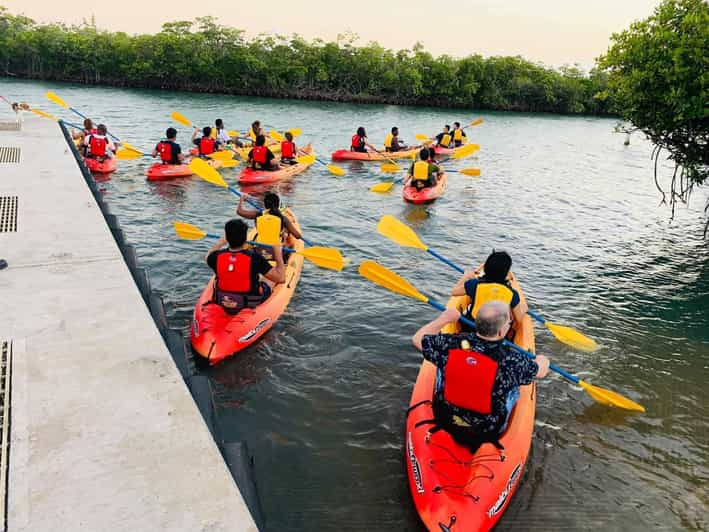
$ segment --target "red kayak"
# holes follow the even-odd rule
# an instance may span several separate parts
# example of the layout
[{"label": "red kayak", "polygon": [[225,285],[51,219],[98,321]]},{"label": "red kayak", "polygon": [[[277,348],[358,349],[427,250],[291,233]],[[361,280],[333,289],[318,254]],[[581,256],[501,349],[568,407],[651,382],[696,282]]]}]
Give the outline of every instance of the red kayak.
[{"label": "red kayak", "polygon": [[[534,426],[536,397],[534,384],[520,387],[520,397],[510,415],[507,428],[500,439],[504,452],[487,443],[482,445],[474,455],[466,448],[459,445],[443,430],[430,434],[431,424],[415,425],[421,421],[433,419],[432,403],[437,367],[428,361],[423,361],[412,395],[406,424],[405,458],[411,496],[421,519],[429,531],[473,532],[491,530],[507,508],[519,484],[529,452]],[[530,317],[526,316],[521,324],[515,324],[515,343],[528,350],[535,351],[534,332]],[[467,296],[451,298],[447,306],[465,310],[470,300]],[[448,326],[442,331],[448,333],[459,332],[457,326]],[[515,282],[513,287],[524,297],[519,285]]]},{"label": "red kayak", "polygon": [[379,161],[386,161],[390,159],[394,159],[411,158],[420,152],[420,148],[409,149],[409,150],[394,152],[386,152],[382,151],[381,153],[372,151],[364,152],[358,152],[345,149],[337,150],[331,154],[332,160],[346,160]]},{"label": "red kayak", "polygon": [[112,158],[98,159],[96,158],[88,157],[84,159],[84,162],[89,171],[95,173],[109,173],[114,172],[117,168],[117,158]]},{"label": "red kayak", "polygon": [[442,172],[439,176],[437,184],[432,187],[427,187],[420,190],[413,186],[404,186],[402,192],[404,200],[410,203],[417,204],[426,204],[435,201],[445,190],[447,182],[447,176],[445,172]]},{"label": "red kayak", "polygon": [[435,153],[438,155],[451,155],[465,145],[464,145],[454,148],[446,148],[438,146],[434,146]]},{"label": "red kayak", "polygon": [[[213,303],[214,277],[207,284],[195,307],[190,334],[191,344],[196,353],[213,365],[237,353],[255,342],[271,328],[285,310],[296,289],[302,270],[304,258],[301,254],[291,253],[286,264],[286,282],[275,285],[271,281],[266,281],[272,290],[270,296],[255,308],[246,308],[234,315],[226,313],[220,305]],[[301,252],[304,246],[302,241],[289,237],[285,245]],[[296,228],[300,229],[293,213],[288,209],[284,214],[290,217]],[[255,228],[249,232],[249,238],[255,238]]]},{"label": "red kayak", "polygon": [[[258,184],[275,182],[301,173],[314,163],[307,164],[298,163],[293,165],[287,166],[275,171],[256,170],[251,168],[246,168],[242,170],[238,177],[239,184]],[[311,153],[313,147],[309,144],[301,150],[306,154]]]},{"label": "red kayak", "polygon": [[[147,180],[150,181],[156,181],[167,180],[180,177],[185,177],[193,175],[194,173],[188,164],[181,164],[175,165],[160,163],[155,163],[150,166],[146,172]],[[206,160],[213,168],[221,168],[222,162],[217,160]]]}]

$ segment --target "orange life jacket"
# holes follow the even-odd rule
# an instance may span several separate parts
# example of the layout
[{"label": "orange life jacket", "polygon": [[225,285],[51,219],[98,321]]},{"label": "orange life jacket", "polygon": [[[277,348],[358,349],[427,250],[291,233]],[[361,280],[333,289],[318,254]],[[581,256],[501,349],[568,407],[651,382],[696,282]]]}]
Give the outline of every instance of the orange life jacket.
[{"label": "orange life jacket", "polygon": [[264,146],[257,146],[252,149],[252,157],[253,161],[262,165],[265,165],[267,161],[267,154],[268,148]]},{"label": "orange life jacket", "polygon": [[170,164],[173,162],[172,151],[172,146],[170,142],[164,141],[160,141],[157,146],[157,150],[160,156],[162,162],[166,164]]},{"label": "orange life jacket", "polygon": [[445,401],[452,405],[483,415],[488,415],[492,413],[492,394],[498,368],[497,362],[490,357],[482,353],[460,349],[451,349],[448,353],[448,359],[444,371],[445,383],[443,393]]},{"label": "orange life jacket", "polygon": [[215,152],[216,140],[209,137],[201,137],[199,144],[199,151],[200,155],[207,155]]},{"label": "orange life jacket", "polygon": [[229,251],[220,253],[217,257],[216,269],[217,287],[217,291],[247,294],[253,291],[251,284],[251,266],[252,258],[250,253],[245,251],[239,251],[233,252]]},{"label": "orange life jacket", "polygon": [[281,144],[281,156],[285,158],[293,158],[295,150],[295,146],[293,142],[289,141],[282,141]]},{"label": "orange life jacket", "polygon": [[89,137],[88,152],[89,155],[95,157],[104,157],[106,154],[107,140],[105,136],[98,136],[93,134]]},{"label": "orange life jacket", "polygon": [[364,146],[364,138],[360,136],[356,134],[352,136],[351,143],[351,149],[355,150],[360,149]]}]

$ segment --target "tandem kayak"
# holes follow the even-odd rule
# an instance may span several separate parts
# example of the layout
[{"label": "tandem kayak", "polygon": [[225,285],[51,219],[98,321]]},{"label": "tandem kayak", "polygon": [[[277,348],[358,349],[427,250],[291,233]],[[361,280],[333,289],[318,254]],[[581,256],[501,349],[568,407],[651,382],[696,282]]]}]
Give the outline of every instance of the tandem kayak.
[{"label": "tandem kayak", "polygon": [[[180,177],[185,177],[193,175],[194,173],[188,164],[179,164],[175,165],[160,163],[155,163],[150,166],[146,172],[147,180],[150,181],[154,181],[167,180]],[[217,160],[207,160],[210,166],[216,169],[222,167],[222,162]]]},{"label": "tandem kayak", "polygon": [[[415,426],[418,422],[434,418],[431,405],[436,377],[436,366],[425,360],[420,369],[412,395],[406,422],[405,459],[411,495],[421,520],[430,531],[450,530],[463,532],[486,531],[493,527],[507,508],[519,484],[528,455],[534,427],[536,396],[535,383],[520,387],[520,397],[510,415],[507,429],[499,440],[504,448],[503,453],[490,443],[483,444],[474,455],[465,447],[459,445],[443,430],[430,434],[430,425]],[[514,324],[514,343],[533,352],[535,348],[533,325],[529,316],[525,316],[523,322]],[[471,300],[466,296],[450,298],[448,306],[463,311]],[[460,332],[459,324],[450,324],[441,331],[447,333]],[[512,285],[524,299],[520,285],[515,281]]]},{"label": "tandem kayak", "polygon": [[403,199],[409,203],[418,204],[424,204],[433,202],[444,192],[447,182],[447,174],[443,171],[439,176],[437,184],[432,187],[427,187],[420,190],[413,186],[404,186],[402,191]]},{"label": "tandem kayak", "polygon": [[[242,184],[258,184],[275,182],[301,173],[314,163],[305,164],[301,162],[293,165],[287,166],[275,171],[256,170],[251,168],[246,168],[242,170],[238,177],[238,182]],[[306,154],[312,153],[312,146],[309,144],[301,150]]]},{"label": "tandem kayak", "polygon": [[[271,295],[263,302],[254,308],[247,308],[234,315],[227,314],[221,306],[212,302],[214,289],[214,276],[207,284],[195,307],[190,331],[191,345],[195,351],[213,365],[237,353],[256,341],[272,327],[286,308],[295,290],[301,275],[304,258],[301,254],[291,253],[286,264],[286,282],[275,285],[270,281],[266,281],[271,288]],[[300,251],[304,249],[303,241],[294,239],[291,235],[285,245]],[[297,220],[288,208],[285,212],[299,231]],[[249,234],[250,239],[255,238],[255,228]]]},{"label": "tandem kayak", "polygon": [[456,151],[465,146],[466,145],[464,145],[454,148],[446,148],[438,146],[435,146],[434,148],[436,155],[451,155],[455,153]]},{"label": "tandem kayak", "polygon": [[93,173],[109,173],[114,172],[117,168],[117,162],[116,158],[106,158],[101,160],[94,158],[88,157],[84,158],[84,162],[89,171]]},{"label": "tandem kayak", "polygon": [[332,160],[346,160],[379,161],[385,161],[389,159],[398,159],[415,157],[419,153],[420,148],[409,149],[409,150],[394,152],[386,152],[382,151],[381,153],[372,151],[364,152],[358,152],[345,149],[337,150],[331,154]]}]

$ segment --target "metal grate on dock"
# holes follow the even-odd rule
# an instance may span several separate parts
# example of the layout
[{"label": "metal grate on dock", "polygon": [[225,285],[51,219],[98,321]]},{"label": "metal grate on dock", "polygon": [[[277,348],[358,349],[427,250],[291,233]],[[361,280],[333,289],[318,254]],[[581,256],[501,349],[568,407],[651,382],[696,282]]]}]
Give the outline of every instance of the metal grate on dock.
[{"label": "metal grate on dock", "polygon": [[6,531],[7,527],[8,459],[9,455],[11,402],[11,380],[12,358],[12,341],[2,340],[0,346],[0,446],[0,530]]},{"label": "metal grate on dock", "polygon": [[15,232],[17,231],[18,196],[0,196],[0,233]]},{"label": "metal grate on dock", "polygon": [[20,163],[20,154],[21,152],[19,147],[14,147],[0,146],[0,163]]}]

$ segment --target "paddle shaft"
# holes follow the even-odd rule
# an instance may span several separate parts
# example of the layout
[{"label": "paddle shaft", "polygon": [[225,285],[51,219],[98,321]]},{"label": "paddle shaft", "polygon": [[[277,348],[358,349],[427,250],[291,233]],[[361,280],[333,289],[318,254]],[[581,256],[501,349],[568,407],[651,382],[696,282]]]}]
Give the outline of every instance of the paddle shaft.
[{"label": "paddle shaft", "polygon": [[[556,372],[566,379],[578,385],[581,380],[552,363],[551,362],[549,368]],[[502,340],[502,344],[532,359],[536,359],[536,355],[505,339]],[[438,310],[443,311],[447,310],[447,308],[439,302],[429,299],[427,301],[429,305]],[[475,323],[461,315],[460,321],[472,328],[475,329]]]}]

